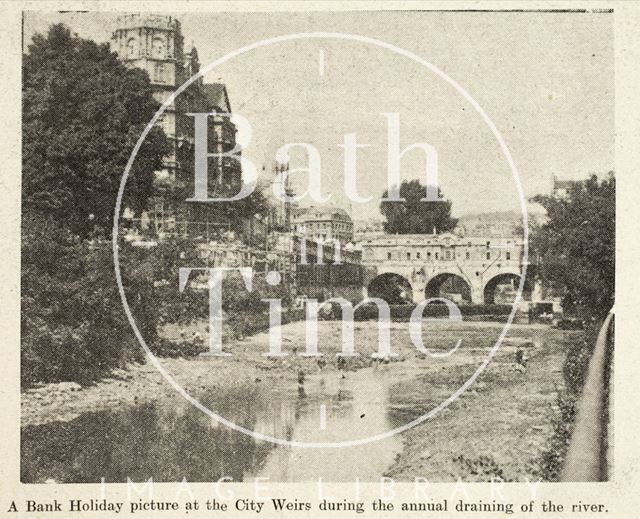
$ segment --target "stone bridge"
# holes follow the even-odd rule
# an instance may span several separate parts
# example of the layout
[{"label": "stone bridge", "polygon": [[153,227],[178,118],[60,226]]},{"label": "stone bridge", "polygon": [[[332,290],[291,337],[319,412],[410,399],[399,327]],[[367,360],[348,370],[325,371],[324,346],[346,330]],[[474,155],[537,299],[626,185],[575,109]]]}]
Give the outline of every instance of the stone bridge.
[{"label": "stone bridge", "polygon": [[362,262],[366,272],[364,283],[367,295],[371,295],[371,286],[384,277],[401,276],[411,288],[413,302],[418,303],[429,297],[437,297],[444,285],[448,292],[454,291],[460,293],[461,302],[478,303],[494,303],[497,285],[511,283],[514,290],[518,288],[524,262],[522,240],[516,238],[464,237],[447,233],[443,234],[399,235],[383,235],[362,241]]}]

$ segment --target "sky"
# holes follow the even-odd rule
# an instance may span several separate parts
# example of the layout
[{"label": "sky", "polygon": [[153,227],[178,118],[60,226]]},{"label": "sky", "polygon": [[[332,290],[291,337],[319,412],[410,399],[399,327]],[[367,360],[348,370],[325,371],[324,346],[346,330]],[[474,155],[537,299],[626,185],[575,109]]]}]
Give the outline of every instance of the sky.
[{"label": "sky", "polygon": [[[563,179],[581,179],[592,173],[603,174],[614,169],[614,94],[613,13],[595,13],[367,12],[216,13],[169,13],[180,19],[186,48],[195,45],[203,66],[243,46],[279,35],[321,31],[361,35],[378,39],[418,55],[452,78],[478,102],[501,134],[514,159],[526,197],[550,191],[553,174]],[[520,209],[520,201],[512,173],[495,137],[469,101],[438,75],[408,58],[368,43],[331,38],[288,41],[262,47],[234,58],[204,75],[205,82],[225,82],[233,111],[244,115],[252,124],[252,139],[243,154],[260,168],[273,162],[276,150],[286,143],[311,142],[320,152],[322,191],[336,205],[350,209],[355,218],[378,217],[380,198],[387,185],[387,130],[385,113],[399,113],[401,147],[424,142],[437,149],[439,185],[456,215]],[[116,13],[73,13],[25,12],[24,40],[27,45],[35,32],[45,32],[51,23],[63,22],[81,36],[107,42],[116,26]],[[358,143],[370,145],[358,150],[357,175],[359,194],[373,197],[368,203],[353,203],[346,199],[343,186],[344,156],[340,145],[348,133],[356,133]],[[404,155],[401,166],[402,179],[424,178],[425,156],[417,149]],[[305,190],[306,173],[292,173],[293,186],[299,193]],[[306,155],[300,151],[291,155],[291,169],[306,166]]]}]

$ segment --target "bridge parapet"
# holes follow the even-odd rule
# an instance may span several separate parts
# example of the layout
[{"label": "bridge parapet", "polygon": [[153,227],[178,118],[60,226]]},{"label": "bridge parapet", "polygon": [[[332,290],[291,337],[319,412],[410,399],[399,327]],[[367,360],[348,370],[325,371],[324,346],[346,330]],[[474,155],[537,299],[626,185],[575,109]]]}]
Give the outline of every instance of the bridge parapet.
[{"label": "bridge parapet", "polygon": [[361,242],[362,252],[362,264],[378,275],[389,273],[397,274],[405,278],[411,285],[415,303],[424,300],[427,285],[440,276],[448,275],[458,277],[465,281],[469,287],[471,302],[480,303],[485,300],[485,289],[500,276],[520,276],[523,265],[523,241],[512,237],[503,238],[487,237],[462,237],[447,233],[426,235],[386,235]]}]

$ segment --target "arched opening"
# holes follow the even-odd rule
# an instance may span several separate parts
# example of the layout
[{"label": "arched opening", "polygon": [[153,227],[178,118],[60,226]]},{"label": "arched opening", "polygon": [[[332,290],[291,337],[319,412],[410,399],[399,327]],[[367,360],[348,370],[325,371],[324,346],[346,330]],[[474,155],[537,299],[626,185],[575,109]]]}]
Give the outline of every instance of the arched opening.
[{"label": "arched opening", "polygon": [[425,288],[425,295],[426,299],[439,297],[448,299],[456,303],[471,303],[471,287],[465,279],[458,275],[450,273],[443,273],[436,276],[429,280]]},{"label": "arched opening", "polygon": [[408,304],[412,302],[412,289],[408,280],[399,274],[391,273],[385,273],[378,276],[372,280],[368,286],[368,296],[382,299],[389,304]]},{"label": "arched opening", "polygon": [[[508,305],[512,304],[517,294],[520,281],[520,275],[511,273],[504,273],[496,276],[490,279],[485,286],[483,296],[485,304],[503,304]],[[527,293],[530,293],[530,287],[525,283],[523,296],[527,299]]]}]

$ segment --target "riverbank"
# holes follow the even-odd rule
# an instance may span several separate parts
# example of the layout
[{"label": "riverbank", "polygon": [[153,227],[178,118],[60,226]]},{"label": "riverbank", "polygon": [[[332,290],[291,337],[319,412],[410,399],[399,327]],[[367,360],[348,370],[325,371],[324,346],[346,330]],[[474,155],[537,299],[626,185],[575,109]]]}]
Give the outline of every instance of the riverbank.
[{"label": "riverbank", "polygon": [[[524,370],[503,353],[494,359],[469,390],[429,422],[414,428],[403,435],[403,451],[385,474],[397,480],[411,480],[416,477],[426,477],[429,481],[448,482],[461,478],[466,481],[490,481],[493,477],[506,481],[536,481],[544,476],[542,456],[549,446],[560,411],[557,402],[558,393],[564,386],[562,368],[567,348],[572,342],[581,339],[580,333],[547,329],[540,333],[535,351],[531,351]],[[443,398],[447,395],[432,388],[439,380],[426,375],[397,385],[393,390],[396,396],[392,410],[406,420],[415,416],[418,406],[409,403],[418,400],[425,390],[431,390]]]},{"label": "riverbank", "polygon": [[[451,356],[435,359],[416,351],[410,340],[406,323],[391,323],[392,350],[399,355],[388,364],[370,366],[371,356],[377,347],[376,322],[355,322],[357,356],[339,370],[335,353],[339,352],[341,335],[340,322],[322,320],[318,325],[320,351],[326,353],[322,360],[291,355],[273,360],[263,356],[268,349],[268,332],[224,345],[231,357],[218,358],[160,359],[162,366],[189,394],[205,396],[225,408],[248,405],[259,394],[265,403],[276,401],[290,405],[293,414],[281,423],[282,407],[247,422],[307,441],[317,438],[319,409],[323,404],[328,408],[325,429],[341,440],[343,433],[357,435],[357,424],[343,421],[359,406],[369,407],[359,415],[375,417],[360,434],[381,433],[386,429],[400,427],[438,405],[471,376],[489,352],[503,327],[498,323],[474,322],[425,322],[424,343],[431,351],[445,353],[462,339],[461,347]],[[579,336],[540,325],[512,325],[505,343],[472,387],[446,409],[424,423],[400,435],[400,452],[379,472],[399,480],[425,477],[431,481],[466,480],[487,480],[494,476],[509,480],[537,479],[539,458],[552,432],[557,392],[562,386],[562,362],[567,346]],[[47,434],[60,423],[71,423],[105,411],[100,420],[117,420],[122,434],[127,434],[126,421],[135,417],[136,409],[158,408],[162,418],[182,412],[190,406],[149,362],[116,371],[112,377],[83,388],[68,384],[43,386],[22,393],[22,424],[36,438],[39,425],[47,428]],[[290,353],[304,350],[305,322],[295,322],[282,327],[283,349]],[[258,471],[263,464],[275,474],[298,474],[291,470],[293,459],[286,453],[276,455],[277,464],[263,457],[245,470],[245,475]],[[384,395],[367,399],[376,380],[384,384]],[[526,351],[526,370],[514,362],[518,350]],[[165,435],[178,425],[177,416],[170,420]],[[362,451],[373,455],[377,446],[373,442]],[[219,402],[220,396],[232,395],[236,402]],[[258,442],[264,449],[273,450],[273,444]],[[129,409],[126,420],[117,413]],[[182,431],[187,441],[193,431]],[[97,442],[100,437],[100,425],[95,432]],[[198,433],[207,434],[205,424]],[[304,384],[298,384],[301,371]],[[166,442],[165,449],[171,449],[171,442]]]}]

